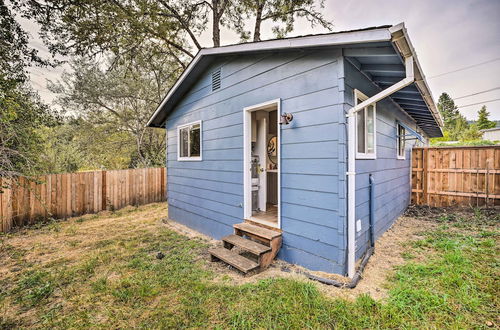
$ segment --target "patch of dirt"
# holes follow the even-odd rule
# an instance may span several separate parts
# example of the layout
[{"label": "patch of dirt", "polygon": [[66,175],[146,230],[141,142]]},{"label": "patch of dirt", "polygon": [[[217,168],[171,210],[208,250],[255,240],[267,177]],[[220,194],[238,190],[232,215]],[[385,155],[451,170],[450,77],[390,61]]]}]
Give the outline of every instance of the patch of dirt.
[{"label": "patch of dirt", "polygon": [[[388,298],[388,291],[385,286],[387,279],[393,272],[395,267],[402,264],[406,261],[401,255],[407,250],[406,243],[423,238],[419,233],[436,228],[438,224],[423,217],[418,218],[403,216],[396,221],[392,227],[377,240],[374,255],[372,255],[363,273],[363,276],[355,289],[339,288],[320,283],[309,279],[301,273],[306,272],[314,275],[348,283],[350,279],[340,275],[308,270],[300,266],[288,263],[282,260],[275,260],[271,266],[263,272],[245,275],[223,262],[208,262],[207,267],[215,273],[218,274],[214,280],[215,282],[228,285],[240,285],[257,282],[264,279],[275,278],[287,278],[314,283],[325,295],[332,297],[353,300],[361,294],[367,294],[378,300]],[[167,226],[181,234],[193,238],[201,238],[212,246],[220,245],[220,242],[172,220],[162,220]],[[205,257],[209,260],[208,251]]]},{"label": "patch of dirt", "polygon": [[[405,260],[402,255],[407,250],[406,243],[423,238],[420,233],[437,227],[435,223],[421,219],[402,216],[396,221],[394,225],[379,238],[376,242],[375,251],[364,270],[362,278],[355,289],[342,289],[342,297],[352,299],[361,294],[367,294],[376,300],[388,298],[388,291],[385,285],[388,277],[394,273],[394,267],[404,264]],[[330,289],[325,291],[328,295],[339,296]]]},{"label": "patch of dirt", "polygon": [[197,231],[182,224],[167,218],[160,219],[162,220],[160,221],[164,224],[170,229],[176,232],[189,238],[198,238],[204,241],[209,244],[213,244],[215,246],[219,241],[212,238],[211,237]]}]

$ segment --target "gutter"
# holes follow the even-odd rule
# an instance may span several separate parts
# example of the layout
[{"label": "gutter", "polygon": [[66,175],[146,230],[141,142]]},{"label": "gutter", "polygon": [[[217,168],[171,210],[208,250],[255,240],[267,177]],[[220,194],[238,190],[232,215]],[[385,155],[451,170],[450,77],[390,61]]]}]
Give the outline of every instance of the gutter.
[{"label": "gutter", "polygon": [[356,274],[355,269],[355,242],[356,238],[355,225],[355,206],[356,208],[355,193],[356,189],[355,184],[355,178],[356,174],[355,170],[356,156],[356,126],[355,117],[357,112],[369,105],[377,102],[389,96],[403,88],[415,82],[414,67],[414,58],[412,54],[404,57],[405,65],[406,77],[400,81],[348,110],[347,119],[348,117],[348,169],[347,173],[348,179],[348,212],[347,235],[348,242],[347,269],[348,277],[354,279]]}]

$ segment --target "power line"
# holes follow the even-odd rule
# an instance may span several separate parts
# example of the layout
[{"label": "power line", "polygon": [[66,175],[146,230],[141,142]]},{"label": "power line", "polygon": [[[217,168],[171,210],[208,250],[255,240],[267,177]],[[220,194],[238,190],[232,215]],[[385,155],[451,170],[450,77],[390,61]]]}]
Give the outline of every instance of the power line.
[{"label": "power line", "polygon": [[478,105],[486,103],[494,102],[495,101],[499,101],[500,99],[500,98],[495,99],[481,102],[459,106],[456,108],[462,108],[471,106]]},{"label": "power line", "polygon": [[456,100],[464,98],[481,94],[496,90],[500,89],[500,87],[497,87],[490,89],[474,93],[458,97],[452,99]]},{"label": "power line", "polygon": [[496,61],[500,60],[500,57],[499,57],[487,61],[471,65],[443,73],[429,77],[426,79],[431,79],[443,76],[449,74],[465,70],[482,65]]}]

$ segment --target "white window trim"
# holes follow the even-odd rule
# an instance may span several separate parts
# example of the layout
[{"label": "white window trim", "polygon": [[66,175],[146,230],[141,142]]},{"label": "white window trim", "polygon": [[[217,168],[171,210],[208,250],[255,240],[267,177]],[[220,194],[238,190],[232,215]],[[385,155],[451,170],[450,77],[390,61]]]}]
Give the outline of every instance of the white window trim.
[{"label": "white window trim", "polygon": [[[181,125],[177,126],[177,161],[202,161],[203,143],[203,135],[202,122],[203,121],[200,120],[196,121]],[[181,149],[180,140],[180,130],[184,128],[189,127],[197,124],[201,125],[200,126],[200,156],[192,157],[180,157],[180,147]],[[189,147],[190,139],[188,139],[188,150],[190,150],[190,145]]]},{"label": "white window trim", "polygon": [[[355,116],[356,126],[355,142],[356,150],[356,159],[376,159],[377,149],[377,128],[376,103],[372,103],[373,107],[374,121],[374,153],[362,153],[358,152],[358,141],[357,126],[358,128],[357,121],[357,115]],[[357,105],[357,100],[359,99],[363,101],[367,100],[369,98],[365,94],[355,88],[354,93],[354,104]],[[365,140],[368,136],[367,131],[367,127],[365,124]],[[365,146],[367,145],[367,141],[365,141]],[[365,117],[366,115],[366,109],[365,111]]]},{"label": "white window trim", "polygon": [[[405,127],[399,124],[401,123],[397,122],[396,123],[396,149],[397,159],[400,160],[405,160],[406,158],[406,141],[404,141],[403,156],[399,155],[399,129],[400,125],[405,131],[405,135],[406,133],[406,128],[403,128]],[[405,139],[404,135],[403,138],[404,139]]]}]

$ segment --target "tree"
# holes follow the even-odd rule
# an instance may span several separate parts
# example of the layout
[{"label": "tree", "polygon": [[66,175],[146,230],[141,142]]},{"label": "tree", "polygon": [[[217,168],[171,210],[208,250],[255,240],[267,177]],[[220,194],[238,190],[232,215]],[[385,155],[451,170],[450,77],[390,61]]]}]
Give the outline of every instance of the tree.
[{"label": "tree", "polygon": [[21,27],[3,0],[0,0],[0,33],[1,37],[0,48],[0,177],[9,177],[22,174],[29,175],[37,172],[37,160],[42,152],[40,145],[40,137],[36,130],[43,125],[52,125],[55,119],[48,107],[43,104],[36,93],[27,86],[28,77],[26,71],[28,66],[35,64],[46,65],[44,61],[38,57],[36,50],[29,47],[27,34]]},{"label": "tree", "polygon": [[[59,94],[58,103],[89,128],[96,130],[96,137],[102,137],[103,129],[127,141],[131,137],[136,147],[130,155],[129,166],[146,166],[164,164],[165,138],[163,131],[145,128],[146,121],[160,102],[166,91],[203,46],[200,37],[205,32],[211,32],[213,45],[221,46],[221,29],[226,28],[236,31],[245,41],[251,35],[245,28],[245,19],[258,14],[254,29],[254,40],[260,40],[261,22],[270,21],[275,23],[273,30],[279,38],[292,31],[296,18],[303,17],[313,25],[319,24],[329,30],[333,26],[315,9],[313,0],[293,1],[289,0],[249,1],[245,3],[237,0],[120,0],[99,1],[91,0],[12,0],[14,6],[27,18],[35,21],[41,26],[41,37],[53,55],[63,55],[71,58],[73,72],[65,74],[59,82],[52,83],[48,88]],[[87,160],[68,158],[58,167],[48,157],[46,164],[56,171],[74,166],[86,166],[91,163]],[[53,135],[66,136],[67,122],[54,128]],[[110,162],[111,158],[97,162],[122,166],[121,162]],[[57,141],[49,141],[47,145],[59,148]],[[59,150],[81,150],[70,146]],[[323,0],[319,3],[323,8]]]},{"label": "tree", "polygon": [[[112,71],[107,71],[100,65],[92,61],[84,59],[79,59],[72,62],[72,72],[63,74],[61,81],[49,84],[49,89],[59,95],[57,101],[61,107],[77,115],[92,128],[98,131],[104,128],[111,134],[122,137],[134,145],[132,156],[129,152],[129,167],[163,165],[165,152],[165,134],[163,130],[147,128],[146,124],[152,111],[161,101],[166,89],[177,75],[177,71],[170,71],[171,64],[167,59],[159,60],[155,58],[148,59],[136,57],[133,67],[128,66],[126,62],[116,62],[112,57],[107,61],[115,66]],[[98,144],[102,142],[97,140],[93,143]],[[111,154],[116,151],[110,150]]]},{"label": "tree", "polygon": [[456,106],[452,98],[446,93],[442,93],[439,98],[437,106],[440,113],[443,119],[444,125],[443,130],[449,138],[449,140],[454,141],[460,140],[462,135],[468,128],[469,130],[469,125],[466,119],[460,112]]},{"label": "tree", "polygon": [[81,117],[75,118],[67,118],[58,125],[40,128],[40,133],[44,142],[43,146],[44,152],[39,159],[39,166],[44,169],[44,173],[61,173],[74,172],[82,170],[111,169],[124,169],[131,168],[132,158],[136,151],[135,146],[134,136],[128,132],[117,130],[114,123],[97,124],[87,121]]},{"label": "tree", "polygon": [[453,130],[457,123],[457,121],[460,117],[460,113],[452,98],[447,93],[443,92],[439,97],[437,106],[440,113],[443,119],[444,127],[445,130]]},{"label": "tree", "polygon": [[[319,25],[328,30],[332,30],[333,24],[325,18],[320,12],[315,9],[315,0],[241,0],[245,12],[250,16],[255,16],[255,22],[253,30],[253,41],[261,41],[261,25],[266,21],[271,21],[276,24],[272,29],[277,38],[283,38],[289,33],[293,31],[296,18],[304,18],[308,20],[312,26]],[[324,8],[324,0],[319,2],[320,8]]]},{"label": "tree", "polygon": [[477,124],[471,124],[467,129],[463,130],[461,134],[460,135],[460,141],[472,141],[481,139],[482,133],[480,132]]},{"label": "tree", "polygon": [[486,106],[483,105],[481,109],[478,112],[478,117],[477,126],[479,130],[486,129],[494,128],[497,124],[494,122],[489,120],[489,113],[487,110]]}]

